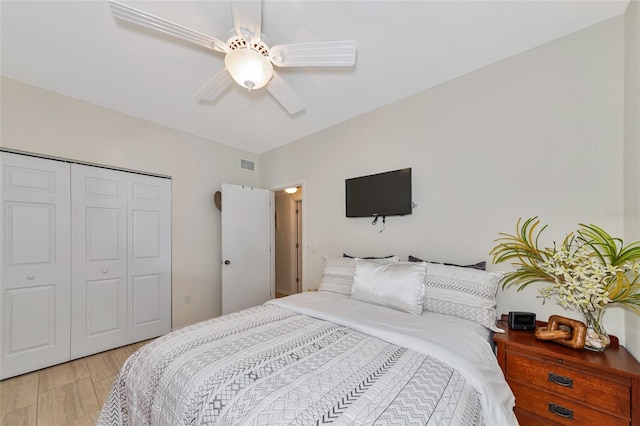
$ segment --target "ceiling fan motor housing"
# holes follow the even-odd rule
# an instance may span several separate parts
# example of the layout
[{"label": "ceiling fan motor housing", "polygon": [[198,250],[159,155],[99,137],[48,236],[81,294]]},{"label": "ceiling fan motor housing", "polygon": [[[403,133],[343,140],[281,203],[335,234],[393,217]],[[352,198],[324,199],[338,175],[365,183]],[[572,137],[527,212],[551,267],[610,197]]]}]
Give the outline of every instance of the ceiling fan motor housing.
[{"label": "ceiling fan motor housing", "polygon": [[[240,49],[242,48],[246,48],[247,44],[246,40],[238,36],[230,38],[227,42],[228,47],[232,50]],[[267,45],[266,45],[261,41],[257,42],[251,43],[250,48],[256,51],[266,57],[268,57],[269,53],[269,49]]]}]

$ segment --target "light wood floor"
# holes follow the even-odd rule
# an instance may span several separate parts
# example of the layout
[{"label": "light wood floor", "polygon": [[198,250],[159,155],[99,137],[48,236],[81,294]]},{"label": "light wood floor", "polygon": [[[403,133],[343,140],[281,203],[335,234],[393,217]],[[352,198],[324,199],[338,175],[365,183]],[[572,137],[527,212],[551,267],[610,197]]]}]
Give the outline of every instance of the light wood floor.
[{"label": "light wood floor", "polygon": [[12,378],[0,381],[0,425],[5,426],[68,426],[94,426],[101,408],[122,365],[133,352],[150,341],[145,341],[134,344]]}]

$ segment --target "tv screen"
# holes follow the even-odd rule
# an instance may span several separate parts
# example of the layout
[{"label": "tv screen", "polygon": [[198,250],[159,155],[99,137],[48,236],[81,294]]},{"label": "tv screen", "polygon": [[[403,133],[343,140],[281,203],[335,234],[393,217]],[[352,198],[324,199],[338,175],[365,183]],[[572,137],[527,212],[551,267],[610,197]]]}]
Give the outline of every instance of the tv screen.
[{"label": "tv screen", "polygon": [[412,202],[411,168],[398,170],[348,179],[345,180],[346,198],[346,217],[353,217],[390,216],[411,214]]}]

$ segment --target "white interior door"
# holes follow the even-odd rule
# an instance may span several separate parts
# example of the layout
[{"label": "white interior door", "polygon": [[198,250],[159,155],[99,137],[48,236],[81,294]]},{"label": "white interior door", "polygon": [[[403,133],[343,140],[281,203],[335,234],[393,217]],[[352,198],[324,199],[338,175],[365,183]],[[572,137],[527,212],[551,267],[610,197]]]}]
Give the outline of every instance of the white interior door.
[{"label": "white interior door", "polygon": [[1,176],[1,219],[2,263],[0,294],[0,314],[2,329],[0,375],[2,379],[70,360],[70,317],[70,254],[69,167],[67,163],[1,152],[0,156]]},{"label": "white interior door", "polygon": [[272,244],[274,229],[274,194],[268,190],[228,184],[222,184],[221,220],[222,260],[222,315],[250,307],[259,305],[274,297],[275,292]]},{"label": "white interior door", "polygon": [[131,173],[129,177],[128,230],[129,257],[128,268],[128,336],[129,344],[168,333],[171,328],[171,179],[139,175]]},{"label": "white interior door", "polygon": [[76,358],[127,344],[127,173],[82,165],[72,164],[72,255],[73,269],[71,297],[72,301],[71,320],[71,357]]}]

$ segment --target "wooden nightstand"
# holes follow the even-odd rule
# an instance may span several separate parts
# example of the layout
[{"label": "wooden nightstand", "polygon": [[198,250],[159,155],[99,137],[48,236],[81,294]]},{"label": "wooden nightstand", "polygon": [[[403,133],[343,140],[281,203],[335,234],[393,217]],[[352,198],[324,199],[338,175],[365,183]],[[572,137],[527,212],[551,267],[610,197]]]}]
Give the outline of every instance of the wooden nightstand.
[{"label": "wooden nightstand", "polygon": [[612,344],[603,354],[582,350],[577,350],[551,342],[537,340],[532,331],[515,331],[509,329],[506,322],[498,322],[498,326],[507,331],[503,334],[494,333],[498,361],[516,398],[515,413],[521,425],[543,425],[610,426],[625,425],[640,426],[640,364],[624,347],[617,344],[617,339],[612,339]]}]

